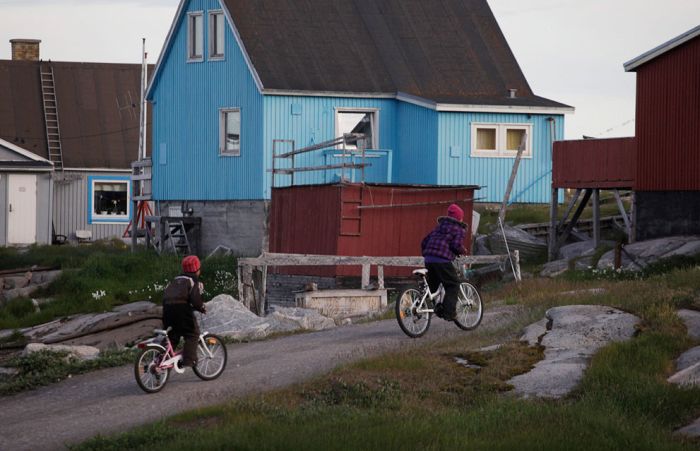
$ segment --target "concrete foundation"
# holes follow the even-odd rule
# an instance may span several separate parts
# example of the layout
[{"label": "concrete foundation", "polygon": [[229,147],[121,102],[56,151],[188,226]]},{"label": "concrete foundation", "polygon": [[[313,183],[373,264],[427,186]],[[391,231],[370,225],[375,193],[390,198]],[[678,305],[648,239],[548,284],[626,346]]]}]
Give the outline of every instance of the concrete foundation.
[{"label": "concrete foundation", "polygon": [[671,191],[635,192],[636,200],[636,241],[642,241],[662,237],[682,235],[700,235],[700,191]]},{"label": "concrete foundation", "polygon": [[[269,206],[269,201],[259,200],[249,201],[187,201],[187,208],[191,208],[193,216],[202,217],[201,232],[201,253],[205,256],[220,245],[230,248],[235,256],[248,257],[258,257],[263,251],[268,249],[268,233],[267,229]],[[184,203],[180,201],[160,201],[159,206],[161,215],[168,215],[169,209],[173,206],[177,211]]]},{"label": "concrete foundation", "polygon": [[296,305],[299,307],[317,309],[322,315],[337,319],[341,319],[356,316],[364,316],[374,313],[380,313],[387,305],[387,290],[375,290],[371,291],[356,289],[344,289],[342,290],[325,290],[301,292],[296,294],[295,299]]}]

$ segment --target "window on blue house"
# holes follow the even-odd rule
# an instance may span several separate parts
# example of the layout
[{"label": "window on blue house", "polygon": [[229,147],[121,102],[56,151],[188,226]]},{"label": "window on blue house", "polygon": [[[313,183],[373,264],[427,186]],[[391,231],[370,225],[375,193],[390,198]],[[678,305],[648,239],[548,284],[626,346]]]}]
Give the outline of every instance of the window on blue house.
[{"label": "window on blue house", "polygon": [[90,177],[89,179],[90,203],[90,223],[111,223],[128,222],[130,211],[129,193],[130,189],[130,184],[128,178]]},{"label": "window on blue house", "polygon": [[[365,148],[370,149],[377,149],[379,141],[378,138],[378,111],[375,109],[343,109],[339,108],[336,112],[336,137],[340,137],[346,134],[361,134],[365,135]],[[354,144],[346,145],[346,149],[352,150],[358,147]]]},{"label": "window on blue house", "polygon": [[226,109],[221,109],[219,123],[220,130],[219,149],[220,155],[227,156],[240,156],[241,146],[240,148],[241,120],[240,108],[228,108]]},{"label": "window on blue house", "polygon": [[471,156],[478,157],[516,157],[519,146],[525,136],[525,146],[523,152],[523,157],[532,157],[532,138],[531,134],[532,128],[531,124],[503,124],[471,123]]},{"label": "window on blue house", "polygon": [[209,59],[211,60],[224,59],[224,35],[225,27],[223,11],[210,11],[209,14]]},{"label": "window on blue house", "polygon": [[199,11],[200,12],[194,12],[188,13],[188,61],[203,61],[203,44],[204,39],[203,26],[203,12]]}]

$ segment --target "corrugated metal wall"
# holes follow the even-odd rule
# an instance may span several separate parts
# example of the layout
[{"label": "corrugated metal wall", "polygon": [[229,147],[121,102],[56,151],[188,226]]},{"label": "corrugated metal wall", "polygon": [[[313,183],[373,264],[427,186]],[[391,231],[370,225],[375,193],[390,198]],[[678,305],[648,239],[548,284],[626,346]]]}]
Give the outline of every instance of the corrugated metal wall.
[{"label": "corrugated metal wall", "polygon": [[65,171],[63,180],[54,180],[53,203],[53,220],[56,234],[64,235],[70,238],[74,237],[76,230],[88,230],[92,231],[93,240],[116,237],[121,237],[127,225],[126,223],[114,224],[88,224],[88,217],[89,211],[88,202],[89,190],[87,177],[105,175],[105,172],[79,172]]},{"label": "corrugated metal wall", "polygon": [[625,138],[577,140],[558,141],[554,144],[553,167],[553,186],[560,188],[632,188],[634,184],[636,150],[635,137]]},{"label": "corrugated metal wall", "polygon": [[696,38],[637,68],[636,134],[638,147],[636,183],[636,190],[645,191],[700,190],[700,38]]},{"label": "corrugated metal wall", "polygon": [[[217,0],[191,0],[187,11],[205,11],[204,27],[205,61],[196,63],[187,63],[187,21],[181,20],[173,39],[169,54],[164,58],[160,78],[152,94],[153,106],[154,198],[160,200],[190,200],[263,199],[264,161],[262,120],[263,102],[231,30],[226,28],[225,61],[207,61],[206,48],[208,31],[206,11],[221,8]],[[237,157],[219,157],[219,108],[237,107],[241,109],[241,155]]]},{"label": "corrugated metal wall", "polygon": [[[300,186],[273,189],[270,219],[270,252],[283,252],[334,255],[377,256],[417,256],[421,254],[420,243],[424,236],[435,226],[437,217],[444,215],[450,202],[456,202],[465,210],[465,218],[471,226],[474,193],[472,187],[444,189],[439,187],[343,184],[330,185]],[[325,268],[290,267],[281,269],[281,273],[317,275],[322,276],[345,275],[360,276],[360,268],[351,267]],[[387,269],[385,275],[410,275],[410,269]],[[371,206],[383,208],[358,209],[357,206]],[[467,240],[464,245],[470,248],[472,240]]]},{"label": "corrugated metal wall", "polygon": [[532,124],[532,157],[522,158],[511,196],[511,202],[538,203],[549,203],[551,183],[551,149],[552,141],[548,117],[555,118],[555,140],[563,138],[564,122],[564,115],[545,115],[470,113],[439,113],[438,171],[438,183],[442,185],[472,184],[481,186],[478,196],[485,202],[502,202],[515,158],[481,157],[471,157],[471,122],[501,124]]},{"label": "corrugated metal wall", "polygon": [[438,139],[437,135],[438,113],[433,110],[404,102],[398,102],[397,111],[397,127],[396,132],[397,150],[394,154],[393,171],[393,182],[402,183],[438,184],[437,178],[438,156],[436,152]]},{"label": "corrugated metal wall", "polygon": [[[396,148],[395,131],[397,126],[396,117],[396,101],[392,99],[379,99],[279,96],[266,96],[264,100],[265,112],[264,117],[266,169],[272,169],[272,161],[273,139],[294,140],[296,149],[336,138],[336,108],[376,109],[378,116],[378,134],[379,142],[378,149],[392,150]],[[333,182],[337,171],[314,171],[312,172],[298,172],[294,177],[294,184],[313,184]],[[322,151],[305,153],[295,156],[295,167],[321,166],[330,163]],[[376,153],[383,161],[375,164],[388,168],[391,152]],[[283,175],[276,178],[276,186],[285,186],[292,178]],[[275,168],[289,167],[291,159],[276,159]],[[269,187],[271,183],[271,174],[265,171],[267,182],[264,196],[269,197]],[[291,147],[278,147],[277,154],[291,149]],[[355,179],[359,181],[359,170],[355,174]]]}]

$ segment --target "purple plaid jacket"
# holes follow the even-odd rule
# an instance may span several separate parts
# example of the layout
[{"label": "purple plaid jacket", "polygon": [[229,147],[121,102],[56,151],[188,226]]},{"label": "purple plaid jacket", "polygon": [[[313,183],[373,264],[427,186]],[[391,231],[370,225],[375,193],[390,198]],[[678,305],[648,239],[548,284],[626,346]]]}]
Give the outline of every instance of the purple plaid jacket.
[{"label": "purple plaid jacket", "polygon": [[422,254],[425,259],[427,257],[436,260],[443,259],[447,261],[451,261],[455,259],[457,255],[461,255],[466,254],[466,250],[463,245],[467,226],[463,223],[449,217],[440,217],[438,220],[438,225],[423,239],[421,244]]}]

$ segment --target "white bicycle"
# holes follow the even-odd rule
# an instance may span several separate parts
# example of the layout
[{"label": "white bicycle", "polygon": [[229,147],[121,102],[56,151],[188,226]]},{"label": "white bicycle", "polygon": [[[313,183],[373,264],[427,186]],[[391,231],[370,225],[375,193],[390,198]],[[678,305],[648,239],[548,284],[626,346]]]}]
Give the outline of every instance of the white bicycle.
[{"label": "white bicycle", "polygon": [[[429,328],[432,316],[435,312],[435,306],[442,302],[445,293],[442,283],[436,292],[431,292],[426,279],[428,269],[418,269],[413,271],[414,275],[418,277],[419,283],[418,289],[410,288],[403,291],[396,300],[395,309],[396,317],[403,332],[412,338],[422,337]],[[456,317],[453,322],[462,330],[473,330],[479,325],[483,317],[483,304],[478,291],[471,283],[461,282],[458,292],[458,301],[456,307]]]}]

